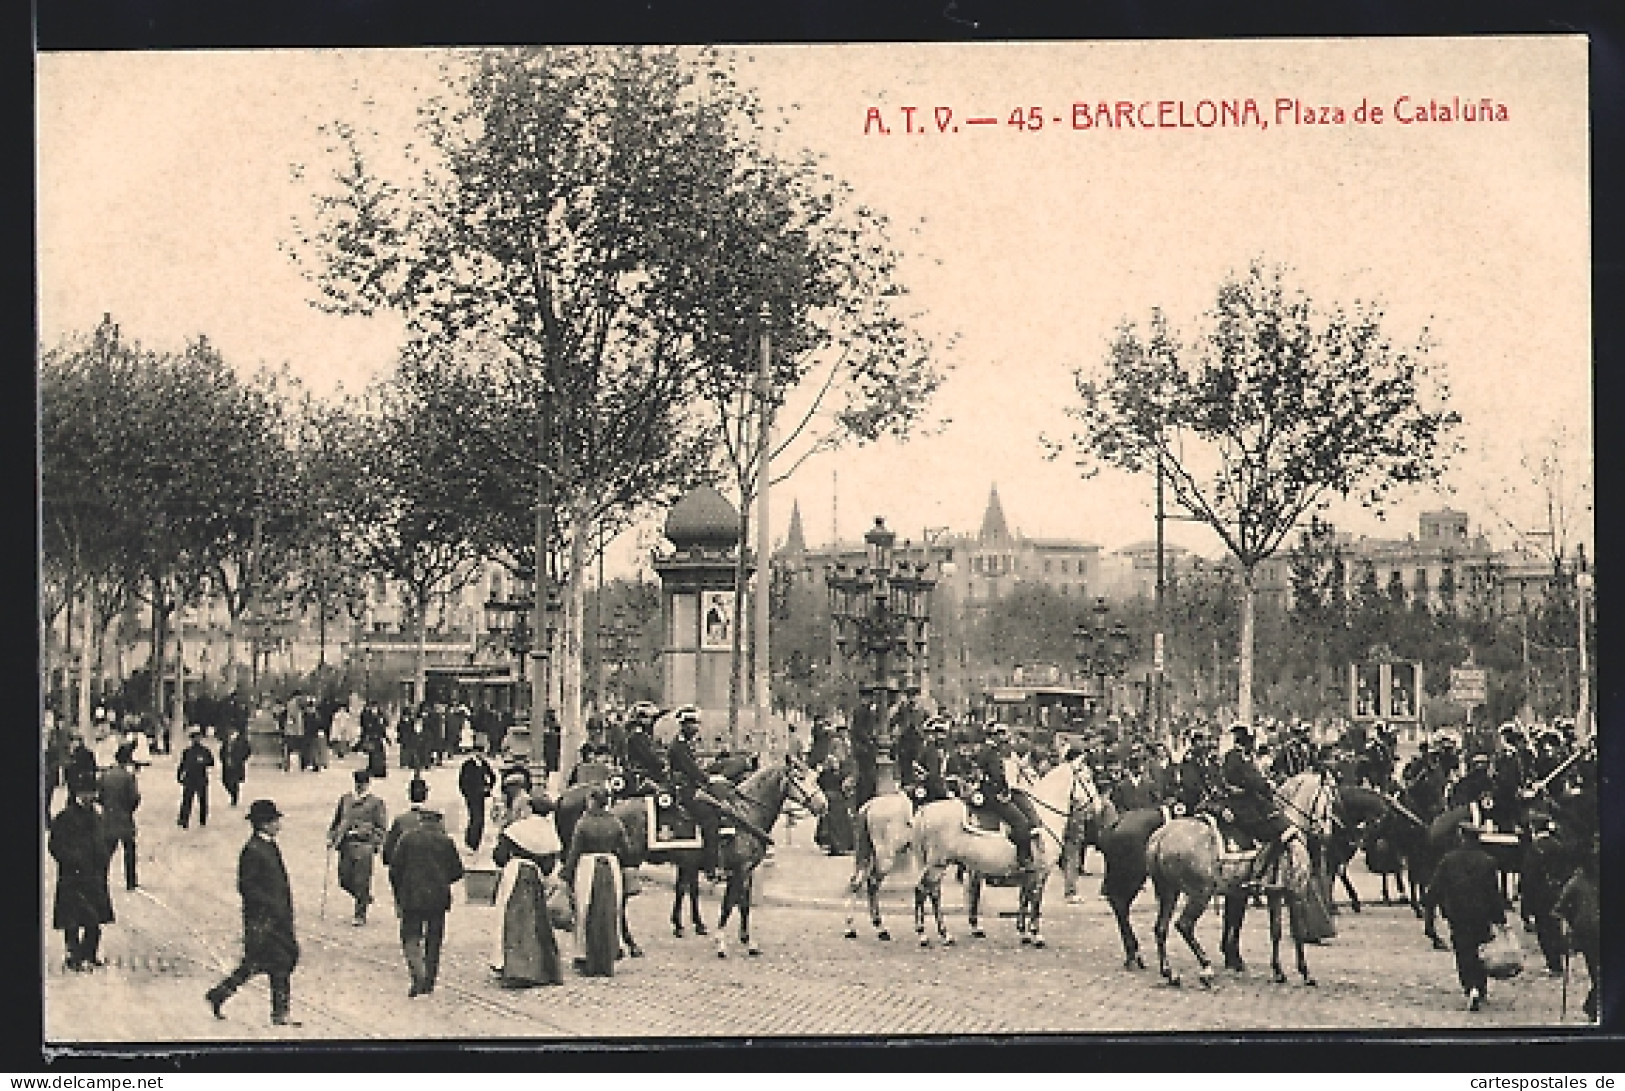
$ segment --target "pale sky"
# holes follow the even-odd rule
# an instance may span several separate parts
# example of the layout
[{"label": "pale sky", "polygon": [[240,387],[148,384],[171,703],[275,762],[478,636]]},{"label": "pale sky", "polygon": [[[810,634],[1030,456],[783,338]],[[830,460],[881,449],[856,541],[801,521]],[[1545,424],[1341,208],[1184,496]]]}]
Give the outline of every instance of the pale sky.
[{"label": "pale sky", "polygon": [[[772,494],[774,538],[781,537],[796,499],[812,544],[829,540],[835,475],[840,536],[854,539],[879,514],[907,538],[932,525],[974,531],[995,482],[1011,525],[1032,536],[1084,538],[1109,549],[1152,536],[1150,482],[1114,474],[1083,482],[1067,462],[1045,462],[1037,437],[1068,435],[1073,368],[1100,365],[1115,324],[1162,306],[1180,327],[1191,328],[1224,277],[1257,257],[1288,264],[1317,302],[1384,301],[1392,339],[1409,344],[1426,325],[1446,370],[1466,449],[1440,488],[1396,495],[1387,525],[1354,508],[1330,516],[1352,532],[1402,536],[1422,509],[1450,502],[1505,544],[1508,524],[1544,526],[1545,504],[1518,463],[1559,441],[1577,540],[1590,541],[1591,413],[1586,42],[1571,37],[1536,39],[793,46],[741,49],[740,73],[770,107],[792,105],[790,139],[827,156],[827,167],[893,220],[894,238],[911,255],[901,272],[931,337],[959,334],[949,379],[932,411],[952,422],[938,435],[821,456]],[[286,361],[317,390],[360,387],[391,363],[402,335],[398,321],[324,316],[280,245],[313,188],[292,166],[322,167],[320,123],[341,118],[374,130],[385,149],[410,139],[415,106],[436,90],[440,53],[421,50],[46,54],[39,63],[41,329],[47,345],[111,312],[128,334],[159,348],[203,331],[242,369]],[[1253,98],[1269,128],[1073,129],[1073,103],[1230,100]],[[1505,122],[1395,124],[1391,113],[1401,95],[1412,103],[1491,100],[1506,107]],[[1277,125],[1278,96],[1315,104],[1383,107],[1382,125]],[[1213,554],[1217,539],[1203,528],[1171,523],[1170,539]],[[628,565],[654,539],[629,532],[611,555],[613,567]],[[1040,106],[1044,129],[1024,132],[1004,123],[1014,108]],[[893,136],[864,135],[868,107],[881,107]],[[906,104],[927,134],[901,133]],[[948,133],[936,133],[934,107],[951,108]],[[999,118],[999,125],[952,127],[973,115]]]}]

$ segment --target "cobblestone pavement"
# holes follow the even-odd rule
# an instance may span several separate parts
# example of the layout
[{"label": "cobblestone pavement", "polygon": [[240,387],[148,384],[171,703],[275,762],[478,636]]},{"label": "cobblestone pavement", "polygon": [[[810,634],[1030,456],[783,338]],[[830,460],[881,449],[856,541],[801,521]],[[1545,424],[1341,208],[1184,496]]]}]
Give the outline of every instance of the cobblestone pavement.
[{"label": "cobblestone pavement", "polygon": [[[960,887],[944,884],[944,911],[958,945],[919,950],[912,927],[911,876],[893,876],[882,900],[893,941],[881,943],[860,911],[858,940],[844,940],[843,891],[851,860],[828,858],[810,846],[810,826],[780,827],[774,858],[759,872],[752,932],[763,953],[747,957],[731,925],[726,959],[710,939],[671,933],[669,868],[650,868],[645,892],[631,901],[631,927],[647,955],[621,962],[613,979],[570,978],[563,987],[512,992],[496,985],[487,967],[495,910],[459,902],[450,915],[440,986],[432,996],[410,999],[382,866],[373,883],[381,902],[364,928],[351,927],[349,900],[332,880],[322,915],[323,835],[335,800],[349,785],[349,761],[316,775],[252,766],[242,800],[269,795],[287,813],[281,843],[294,890],[302,961],[293,978],[298,1029],[270,1027],[264,977],[240,992],[217,1022],[201,996],[241,953],[234,863],[249,826],[213,784],[211,824],[181,831],[173,820],[179,798],[171,760],[163,757],[141,775],[141,891],[124,892],[114,860],[116,922],[104,932],[105,968],[86,974],[64,972],[60,932],[46,932],[46,1040],[55,1042],[328,1039],[560,1039],[693,1036],[917,1035],[1295,1029],[1456,1029],[1558,1025],[1562,983],[1533,964],[1518,980],[1493,983],[1486,1011],[1469,1014],[1455,983],[1451,955],[1431,949],[1407,908],[1375,906],[1338,916],[1339,935],[1307,953],[1319,987],[1269,982],[1267,914],[1252,912],[1242,941],[1248,971],[1222,974],[1211,990],[1196,984],[1194,959],[1175,936],[1172,956],[1187,984],[1170,988],[1152,971],[1125,972],[1115,926],[1098,890],[1098,856],[1081,905],[1065,904],[1056,874],[1046,897],[1045,950],[1022,947],[1010,919],[986,919],[987,939],[968,939]],[[463,830],[454,763],[429,772],[432,804],[444,808],[454,837]],[[1137,903],[1133,922],[1154,965],[1150,890]],[[375,786],[394,813],[404,806],[406,777],[398,771]],[[1579,1025],[1585,977],[1577,965],[1569,983],[1567,1024]],[[1014,891],[993,889],[984,894],[984,914],[1014,906]],[[1198,928],[1204,943],[1217,950],[1218,916],[1210,910]],[[702,899],[707,923],[714,925],[721,888]],[[1377,895],[1376,879],[1358,873],[1362,898]]]}]

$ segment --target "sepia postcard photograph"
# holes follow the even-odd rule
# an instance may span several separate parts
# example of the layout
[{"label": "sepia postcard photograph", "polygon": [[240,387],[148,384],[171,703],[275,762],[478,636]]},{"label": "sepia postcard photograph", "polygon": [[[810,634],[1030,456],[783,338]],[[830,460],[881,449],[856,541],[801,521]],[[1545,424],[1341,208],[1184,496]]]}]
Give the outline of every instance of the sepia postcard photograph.
[{"label": "sepia postcard photograph", "polygon": [[1600,939],[1588,39],[1552,37],[52,52],[37,55],[41,980],[46,1048],[387,1041],[444,1044],[1297,1032],[1582,1032],[1599,1024]]}]

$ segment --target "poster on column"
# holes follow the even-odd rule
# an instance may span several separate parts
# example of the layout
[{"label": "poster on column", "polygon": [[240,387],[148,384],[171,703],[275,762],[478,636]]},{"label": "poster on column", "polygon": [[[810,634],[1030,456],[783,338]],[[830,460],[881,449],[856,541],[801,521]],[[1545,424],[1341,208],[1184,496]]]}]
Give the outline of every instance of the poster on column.
[{"label": "poster on column", "polygon": [[705,650],[731,650],[733,645],[734,595],[732,591],[704,591],[701,596],[701,647]]}]

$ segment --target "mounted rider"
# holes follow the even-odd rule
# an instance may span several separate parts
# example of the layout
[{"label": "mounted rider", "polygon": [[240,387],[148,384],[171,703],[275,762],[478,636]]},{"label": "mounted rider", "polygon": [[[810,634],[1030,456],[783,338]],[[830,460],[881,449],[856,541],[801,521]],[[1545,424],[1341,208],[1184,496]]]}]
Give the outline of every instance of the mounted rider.
[{"label": "mounted rider", "polygon": [[1309,726],[1299,722],[1291,728],[1290,736],[1278,750],[1272,765],[1272,772],[1279,780],[1284,781],[1311,769],[1313,760],[1309,738]]},{"label": "mounted rider", "polygon": [[659,710],[651,702],[640,702],[631,709],[625,745],[627,770],[632,776],[632,784],[636,787],[640,784],[659,784],[665,782],[667,775],[667,764],[653,733],[653,726]]},{"label": "mounted rider", "polygon": [[695,748],[701,727],[701,715],[695,706],[684,706],[677,710],[678,734],[667,749],[667,761],[674,795],[689,811],[699,825],[703,844],[702,865],[711,881],[720,881],[720,829],[723,818],[761,839],[765,844],[772,844],[771,837],[710,792],[710,777],[701,766]]},{"label": "mounted rider", "polygon": [[946,776],[948,756],[946,752],[949,722],[945,716],[934,716],[924,724],[922,739],[912,750],[906,762],[899,756],[900,779],[904,790],[916,808],[928,802],[949,798]]},{"label": "mounted rider", "polygon": [[1294,829],[1278,809],[1273,787],[1254,761],[1255,741],[1251,730],[1244,724],[1237,724],[1231,729],[1235,744],[1225,755],[1221,769],[1226,792],[1225,807],[1235,825],[1262,845],[1245,886],[1255,890],[1261,889],[1263,879],[1274,865]]},{"label": "mounted rider", "polygon": [[1033,871],[1034,841],[1038,835],[1039,817],[1027,793],[1012,790],[1031,778],[1024,777],[1021,763],[1012,753],[1009,726],[1001,723],[990,724],[991,736],[978,751],[975,757],[975,765],[980,777],[980,787],[987,809],[1008,823],[1010,837],[1015,846],[1018,868],[1023,871]]},{"label": "mounted rider", "polygon": [[1194,815],[1204,802],[1222,791],[1223,781],[1214,756],[1212,741],[1205,732],[1196,732],[1191,737],[1189,748],[1177,768],[1176,781],[1176,795],[1186,814]]}]

